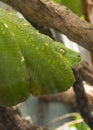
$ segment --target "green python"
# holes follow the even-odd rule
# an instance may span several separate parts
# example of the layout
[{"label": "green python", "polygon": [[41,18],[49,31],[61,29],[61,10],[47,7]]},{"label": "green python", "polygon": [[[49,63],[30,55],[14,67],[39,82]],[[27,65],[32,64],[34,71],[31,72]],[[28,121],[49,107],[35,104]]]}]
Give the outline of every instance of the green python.
[{"label": "green python", "polygon": [[44,94],[55,93],[59,92],[64,91],[71,87],[75,81],[74,76],[72,71],[72,67],[75,67],[80,61],[80,57],[79,53],[77,53],[65,47],[61,43],[53,41],[52,39],[45,35],[41,34],[34,28],[28,22],[22,18],[19,18],[13,14],[6,11],[0,8],[0,74],[1,72],[0,79],[0,105],[6,106],[10,106],[15,105],[27,99],[31,92],[34,95]]}]

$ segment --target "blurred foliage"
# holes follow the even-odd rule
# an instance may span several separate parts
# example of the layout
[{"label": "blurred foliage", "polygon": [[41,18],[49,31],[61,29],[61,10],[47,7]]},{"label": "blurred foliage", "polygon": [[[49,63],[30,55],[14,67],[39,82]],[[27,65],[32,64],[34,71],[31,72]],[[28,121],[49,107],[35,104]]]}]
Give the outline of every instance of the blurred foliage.
[{"label": "blurred foliage", "polygon": [[[82,123],[73,124],[72,127],[74,127],[78,130],[90,130],[86,123],[84,122],[80,122]],[[75,117],[75,120],[78,120],[83,118],[79,115]]]},{"label": "blurred foliage", "polygon": [[81,0],[52,0],[60,4],[62,4],[66,6],[70,9],[75,13],[80,16],[82,16],[82,11]]},{"label": "blurred foliage", "polygon": [[62,0],[52,0],[57,3],[62,4]]},{"label": "blurred foliage", "polygon": [[90,130],[88,126],[83,122],[82,123],[76,124],[76,126],[77,130]]}]

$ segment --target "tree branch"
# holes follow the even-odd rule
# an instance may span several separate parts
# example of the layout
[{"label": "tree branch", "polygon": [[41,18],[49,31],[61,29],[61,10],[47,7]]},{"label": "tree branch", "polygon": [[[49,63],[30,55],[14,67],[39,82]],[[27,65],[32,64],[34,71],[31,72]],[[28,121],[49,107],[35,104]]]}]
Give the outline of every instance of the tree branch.
[{"label": "tree branch", "polygon": [[2,1],[9,4],[14,8],[22,13],[25,17],[26,18],[30,21],[32,21],[45,26],[59,30],[59,31],[68,36],[68,38],[82,46],[90,51],[93,51],[93,25],[90,24],[85,21],[80,20],[80,18],[67,8],[65,6],[61,5],[55,3],[50,0],[16,0],[0,0]]},{"label": "tree branch", "polygon": [[32,125],[29,121],[26,120],[21,118],[16,112],[16,109],[12,107],[1,107],[0,105],[0,130],[50,130],[47,128],[43,128],[39,126]]}]

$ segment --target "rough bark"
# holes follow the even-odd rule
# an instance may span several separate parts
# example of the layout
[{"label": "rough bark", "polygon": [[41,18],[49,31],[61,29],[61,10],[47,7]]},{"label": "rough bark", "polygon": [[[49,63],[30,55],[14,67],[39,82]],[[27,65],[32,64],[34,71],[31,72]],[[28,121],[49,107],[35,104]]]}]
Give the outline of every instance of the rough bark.
[{"label": "rough bark", "polygon": [[[65,104],[67,104],[74,108],[76,110],[78,110],[76,101],[75,92],[74,93],[72,86],[70,89],[65,92],[59,93],[53,95],[49,94],[51,95],[47,95],[39,96],[39,100],[43,101],[44,102],[60,102],[61,104],[61,102]],[[92,87],[87,85],[86,87],[85,85],[85,90],[87,98],[88,98],[89,106],[89,107],[92,112],[93,108],[93,88]],[[65,97],[67,98],[64,98]]]},{"label": "rough bark", "polygon": [[40,126],[36,126],[29,123],[29,121],[27,121],[21,118],[17,113],[14,107],[13,109],[11,106],[11,108],[7,107],[8,108],[4,107],[1,107],[0,105],[0,130],[50,130],[46,128],[41,128]]},{"label": "rough bark", "polygon": [[93,11],[92,13],[93,7],[93,0],[81,0],[82,4],[82,8],[84,16],[86,20],[87,21],[93,24],[93,19],[92,15]]},{"label": "rough bark", "polygon": [[[85,20],[93,24],[93,0],[81,0],[82,6],[83,14],[85,18]],[[93,65],[93,52],[91,54],[90,52],[91,61]]]},{"label": "rough bark", "polygon": [[93,117],[92,112],[89,107],[89,104],[88,99],[86,95],[86,94],[82,80],[81,76],[76,69],[73,69],[73,72],[75,76],[76,81],[75,82],[73,85],[73,89],[75,93],[76,100],[77,104],[77,107],[83,119],[90,128],[92,130],[93,130]]},{"label": "rough bark", "polygon": [[82,46],[87,49],[91,51],[93,51],[93,25],[90,24],[85,21],[80,20],[80,18],[67,8],[65,6],[57,4],[50,0],[0,0],[2,1],[9,4],[14,8],[19,11],[30,21],[32,21],[38,23],[42,25],[47,26],[50,28],[53,28],[58,30],[64,34],[68,36],[68,38]]}]

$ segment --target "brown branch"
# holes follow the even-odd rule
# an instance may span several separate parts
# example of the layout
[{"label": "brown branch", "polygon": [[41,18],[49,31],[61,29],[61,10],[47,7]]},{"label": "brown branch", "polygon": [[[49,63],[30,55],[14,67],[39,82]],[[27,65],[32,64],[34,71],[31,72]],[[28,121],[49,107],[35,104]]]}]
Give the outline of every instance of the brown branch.
[{"label": "brown branch", "polygon": [[93,65],[88,63],[89,62],[82,61],[84,62],[82,62],[78,65],[77,69],[81,76],[83,81],[86,81],[88,84],[93,85]]},{"label": "brown branch", "polygon": [[[69,105],[74,108],[78,111],[77,106],[75,94],[72,87],[71,88],[64,92],[55,94],[53,96],[52,94],[48,95],[39,96],[39,100],[43,101],[44,102],[61,102]],[[86,95],[88,99],[89,105],[90,110],[93,110],[93,87],[92,87],[88,85],[83,86],[85,87]],[[65,97],[67,98],[64,98]]]},{"label": "brown branch", "polygon": [[68,38],[82,46],[87,49],[91,51],[93,51],[93,25],[90,24],[85,21],[80,20],[80,18],[67,8],[65,6],[57,4],[50,0],[0,0],[7,3],[11,5],[17,10],[21,12],[29,21],[32,21],[48,27],[50,27],[58,30],[64,34],[68,36]]},{"label": "brown branch", "polygon": [[41,128],[40,126],[36,126],[29,123],[30,122],[23,119],[16,113],[15,109],[11,107],[12,108],[1,107],[0,105],[0,130],[50,130],[46,128]]},{"label": "brown branch", "polygon": [[[93,16],[92,18],[93,14],[93,0],[81,0],[82,5],[82,9],[85,20],[92,24],[93,24]],[[93,51],[91,54],[90,52],[91,63],[93,63]]]},{"label": "brown branch", "polygon": [[93,0],[81,0],[82,4],[82,8],[84,16],[86,20],[87,21],[93,24],[92,10],[93,8]]},{"label": "brown branch", "polygon": [[82,80],[81,76],[80,75],[76,69],[73,69],[73,72],[76,80],[73,86],[73,89],[75,93],[76,98],[77,106],[82,117],[87,124],[91,129],[92,130],[93,130],[93,118],[92,111],[90,109],[88,99],[86,95],[86,94]]}]

